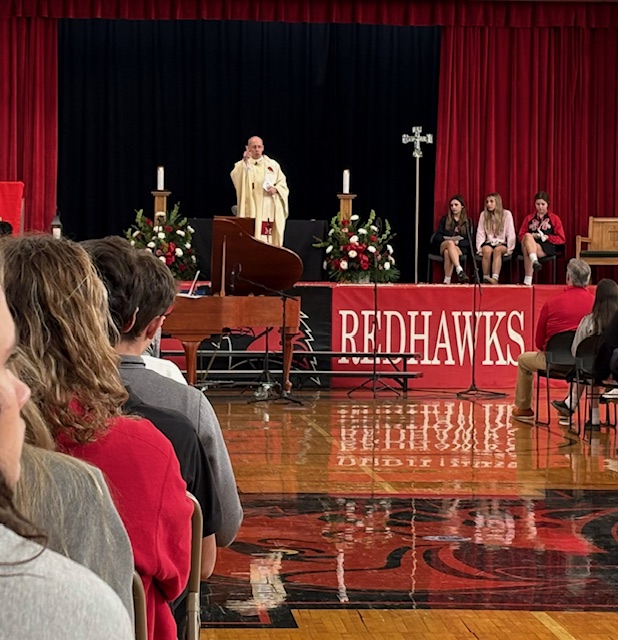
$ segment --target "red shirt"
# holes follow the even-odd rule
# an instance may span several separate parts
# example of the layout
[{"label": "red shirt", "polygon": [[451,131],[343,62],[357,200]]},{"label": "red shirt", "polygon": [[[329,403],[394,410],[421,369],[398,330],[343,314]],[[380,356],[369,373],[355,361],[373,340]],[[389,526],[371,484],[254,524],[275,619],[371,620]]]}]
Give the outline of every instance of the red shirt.
[{"label": "red shirt", "polygon": [[60,450],[100,468],[105,474],[114,501],[131,541],[136,569],[143,581],[146,596],[148,635],[150,640],[175,640],[177,636],[176,624],[168,602],[178,597],[186,587],[190,568],[191,524],[192,504],[186,496],[186,486],[180,475],[179,465],[170,441],[147,420],[122,417],[114,420],[113,425],[95,441],[84,445],[77,444],[62,435],[57,438]]},{"label": "red shirt", "polygon": [[547,301],[541,310],[537,326],[535,345],[539,351],[544,351],[550,338],[557,333],[565,331],[576,330],[582,318],[591,312],[594,302],[594,296],[586,288],[567,286],[562,293]]}]

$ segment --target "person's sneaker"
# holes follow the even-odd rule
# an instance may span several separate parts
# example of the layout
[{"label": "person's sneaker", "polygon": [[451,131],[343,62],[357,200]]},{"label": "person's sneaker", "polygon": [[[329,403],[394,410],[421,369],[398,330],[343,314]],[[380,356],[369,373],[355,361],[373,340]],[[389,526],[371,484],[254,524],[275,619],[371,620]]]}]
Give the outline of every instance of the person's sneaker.
[{"label": "person's sneaker", "polygon": [[559,413],[563,416],[570,417],[568,416],[573,415],[574,411],[573,409],[569,408],[565,402],[561,400],[551,400],[551,405],[558,410]]},{"label": "person's sneaker", "polygon": [[513,418],[519,421],[527,422],[534,421],[534,412],[531,408],[525,409],[521,409],[517,407],[514,407],[511,414]]},{"label": "person's sneaker", "polygon": [[542,269],[542,265],[539,260],[535,260],[532,264],[532,265],[534,272],[538,272]]},{"label": "person's sneaker", "polygon": [[460,283],[464,284],[469,282],[469,278],[463,269],[457,273],[458,278]]},{"label": "person's sneaker", "polygon": [[601,396],[602,399],[607,401],[609,400],[613,401],[618,402],[618,388],[614,388],[609,391],[608,391]]},{"label": "person's sneaker", "polygon": [[493,285],[497,285],[498,284],[498,280],[496,278],[489,276],[484,276],[483,279],[483,281],[487,284]]}]

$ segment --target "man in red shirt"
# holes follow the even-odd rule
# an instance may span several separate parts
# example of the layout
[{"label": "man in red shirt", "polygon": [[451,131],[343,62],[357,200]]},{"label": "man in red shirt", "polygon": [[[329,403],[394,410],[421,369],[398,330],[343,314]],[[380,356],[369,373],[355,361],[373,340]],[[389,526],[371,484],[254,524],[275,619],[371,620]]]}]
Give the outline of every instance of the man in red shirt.
[{"label": "man in red shirt", "polygon": [[586,288],[590,281],[591,271],[589,265],[580,260],[573,259],[568,263],[566,279],[567,286],[562,293],[546,302],[541,311],[537,327],[535,343],[539,351],[522,353],[518,358],[518,373],[515,394],[515,407],[512,412],[512,417],[520,421],[529,422],[534,421],[534,413],[531,408],[534,373],[546,368],[545,348],[550,338],[556,334],[565,331],[575,331],[583,317],[591,312],[595,298]]}]

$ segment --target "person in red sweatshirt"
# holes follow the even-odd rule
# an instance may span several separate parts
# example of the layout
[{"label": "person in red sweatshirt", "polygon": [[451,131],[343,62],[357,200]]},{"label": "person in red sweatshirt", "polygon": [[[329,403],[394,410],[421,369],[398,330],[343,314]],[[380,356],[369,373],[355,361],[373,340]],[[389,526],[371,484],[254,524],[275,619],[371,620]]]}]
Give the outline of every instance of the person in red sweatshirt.
[{"label": "person in red sweatshirt", "polygon": [[550,201],[547,192],[540,191],[534,195],[535,207],[535,212],[527,216],[523,221],[518,234],[518,239],[521,245],[524,261],[524,267],[525,273],[524,284],[532,286],[533,274],[542,268],[539,258],[556,255],[556,245],[564,245],[566,240],[562,223],[559,217],[549,210]]}]

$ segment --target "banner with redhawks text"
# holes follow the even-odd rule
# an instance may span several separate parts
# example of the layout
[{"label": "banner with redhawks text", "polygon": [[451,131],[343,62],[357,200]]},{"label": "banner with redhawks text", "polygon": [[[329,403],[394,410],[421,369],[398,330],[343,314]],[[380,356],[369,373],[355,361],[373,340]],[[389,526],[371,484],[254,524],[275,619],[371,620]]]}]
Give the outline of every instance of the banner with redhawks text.
[{"label": "banner with redhawks text", "polygon": [[[418,354],[418,358],[407,356],[405,364],[408,371],[421,371],[424,378],[410,382],[410,388],[443,388],[464,390],[471,384],[473,353],[475,360],[475,382],[478,388],[504,388],[514,386],[516,380],[517,358],[521,352],[533,349],[533,288],[515,285],[485,286],[481,289],[468,285],[372,285],[339,285],[333,289],[332,310],[332,347],[334,351],[350,353],[373,353],[375,348],[379,353]],[[372,371],[373,363],[371,358],[355,357],[333,359],[333,371]],[[403,358],[386,359],[378,357],[377,371],[404,370]],[[358,379],[340,378],[333,380],[333,386],[356,386]],[[476,339],[474,335],[474,313],[476,317]]]}]

